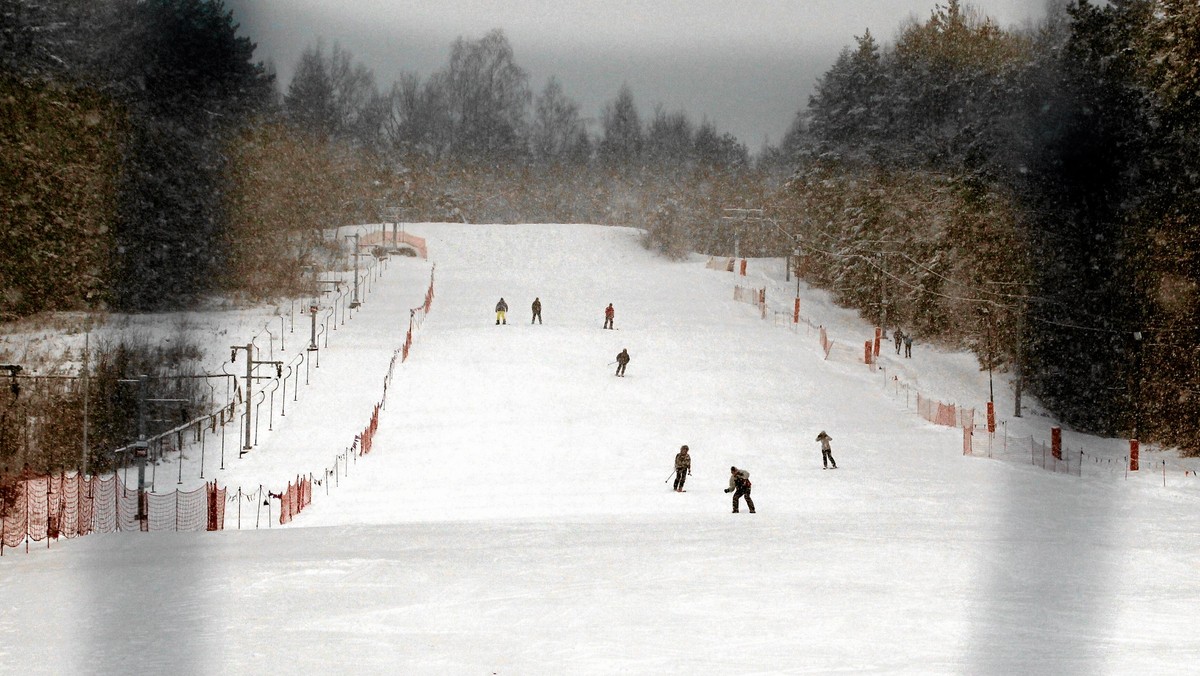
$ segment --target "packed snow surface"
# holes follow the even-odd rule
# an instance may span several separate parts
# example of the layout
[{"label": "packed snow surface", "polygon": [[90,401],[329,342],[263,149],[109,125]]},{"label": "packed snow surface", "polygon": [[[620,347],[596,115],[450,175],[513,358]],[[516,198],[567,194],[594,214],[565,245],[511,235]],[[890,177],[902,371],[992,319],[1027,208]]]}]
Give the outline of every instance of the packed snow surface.
[{"label": "packed snow surface", "polygon": [[[371,453],[352,459],[343,476],[314,488],[314,503],[286,527],[228,514],[226,532],[91,535],[0,557],[0,673],[118,673],[672,674],[931,673],[970,674],[1185,674],[1200,670],[1197,480],[1107,469],[1072,477],[1023,462],[963,456],[962,430],[926,423],[886,379],[895,375],[936,399],[980,406],[987,400],[987,375],[972,358],[917,343],[906,361],[884,346],[881,372],[864,366],[861,349],[872,328],[819,292],[801,288],[804,321],[825,326],[837,347],[826,360],[815,331],[734,300],[735,284],[766,289],[775,309],[791,309],[793,292],[778,260],[751,260],[747,276],[706,268],[704,256],[674,263],[644,250],[637,230],[600,226],[411,224],[409,233],[427,238],[430,261],[393,257],[352,319],[340,325],[305,386],[251,453],[205,475],[232,487],[279,489],[285,479],[329,467],[363,427],[382,394],[383,377],[434,272],[436,296],[406,362],[397,366]],[[1009,380],[997,373],[997,403],[1005,430],[1048,438],[1051,421],[1035,412],[1013,419]],[[757,514],[731,514],[730,465],[750,471]],[[672,459],[682,443],[690,446],[694,469],[683,494],[671,491]],[[823,470],[816,434],[830,433],[837,470]],[[625,378],[614,377],[616,354],[626,347],[632,358]],[[510,306],[506,325],[496,325],[493,307],[502,296]],[[606,304],[616,307],[615,330],[601,329]],[[542,300],[544,324],[530,325],[533,298]],[[289,351],[306,343],[301,324]]]}]

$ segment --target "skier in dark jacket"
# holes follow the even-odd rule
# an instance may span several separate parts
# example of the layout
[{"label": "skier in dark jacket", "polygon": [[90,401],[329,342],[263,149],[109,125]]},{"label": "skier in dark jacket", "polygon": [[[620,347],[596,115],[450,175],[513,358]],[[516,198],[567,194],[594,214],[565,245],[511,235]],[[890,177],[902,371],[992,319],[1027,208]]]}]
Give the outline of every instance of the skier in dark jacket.
[{"label": "skier in dark jacket", "polygon": [[913,336],[909,334],[905,334],[903,338],[904,352],[904,358],[911,358]]},{"label": "skier in dark jacket", "polygon": [[618,364],[615,375],[622,377],[624,377],[626,367],[630,360],[630,357],[626,349],[622,349],[622,351],[617,355],[616,360]]},{"label": "skier in dark jacket", "polygon": [[612,304],[610,302],[605,310],[604,317],[605,315],[604,329],[613,329],[613,322],[615,311]]},{"label": "skier in dark jacket", "polygon": [[506,313],[508,310],[508,306],[504,299],[501,297],[495,308],[497,318],[496,323],[497,325],[506,324]]},{"label": "skier in dark jacket", "polygon": [[674,463],[675,473],[674,490],[677,492],[683,492],[686,479],[691,473],[691,459],[689,453],[689,446],[683,445],[675,457]]},{"label": "skier in dark jacket", "polygon": [[532,304],[532,314],[531,325],[535,320],[538,324],[542,324],[541,312],[541,306],[540,299],[535,297],[535,299]]},{"label": "skier in dark jacket", "polygon": [[832,455],[830,443],[833,439],[822,430],[816,438],[816,441],[820,442],[822,446],[822,451],[823,469],[829,469],[831,464],[833,469],[837,468],[836,462]]},{"label": "skier in dark jacket", "polygon": [[755,513],[755,507],[751,497],[751,484],[748,471],[731,466],[731,476],[729,486],[724,492],[727,493],[733,492],[732,505],[732,513],[739,513],[739,498],[745,496],[746,503],[750,513]]},{"label": "skier in dark jacket", "polygon": [[900,356],[902,343],[904,335],[902,331],[898,327],[894,332],[894,343],[896,354]]}]

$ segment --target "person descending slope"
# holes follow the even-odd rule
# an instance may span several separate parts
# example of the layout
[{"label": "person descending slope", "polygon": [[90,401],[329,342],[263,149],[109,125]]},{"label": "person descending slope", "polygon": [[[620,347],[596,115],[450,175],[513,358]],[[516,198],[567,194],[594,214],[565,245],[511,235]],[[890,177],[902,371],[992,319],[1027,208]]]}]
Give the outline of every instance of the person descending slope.
[{"label": "person descending slope", "polygon": [[603,328],[608,329],[613,329],[613,323],[615,312],[613,306],[610,302],[604,312],[605,319]]},{"label": "person descending slope", "polygon": [[727,493],[733,492],[732,505],[732,513],[739,513],[739,499],[744,496],[750,513],[755,513],[755,507],[751,497],[751,484],[748,471],[731,466],[731,474],[729,486],[724,492]]},{"label": "person descending slope", "polygon": [[626,367],[630,360],[630,357],[626,349],[623,348],[621,352],[616,356],[617,366],[615,376],[624,377]]},{"label": "person descending slope", "polygon": [[508,306],[504,299],[501,297],[495,308],[496,314],[496,325],[506,324],[506,313],[508,310]]},{"label": "person descending slope", "polygon": [[684,486],[686,479],[691,473],[691,459],[689,453],[689,446],[683,445],[675,457],[674,463],[675,471],[674,491],[679,492],[684,492]]},{"label": "person descending slope", "polygon": [[820,442],[822,447],[822,451],[823,469],[829,469],[831,464],[833,469],[837,468],[836,462],[832,455],[830,443],[833,439],[822,430],[816,438],[816,441]]},{"label": "person descending slope", "polygon": [[535,297],[531,307],[532,313],[531,325],[536,321],[538,324],[542,324],[541,311],[541,303],[539,298]]}]

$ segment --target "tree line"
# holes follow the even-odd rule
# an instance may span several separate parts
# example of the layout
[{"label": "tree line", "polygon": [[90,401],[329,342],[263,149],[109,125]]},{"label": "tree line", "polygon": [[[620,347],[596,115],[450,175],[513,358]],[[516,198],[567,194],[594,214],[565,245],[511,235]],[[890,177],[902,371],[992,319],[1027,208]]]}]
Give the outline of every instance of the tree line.
[{"label": "tree line", "polygon": [[1200,4],[1179,0],[1124,0],[1058,3],[1035,28],[1007,30],[956,0],[949,1],[924,21],[903,26],[894,44],[884,47],[868,32],[858,37],[824,76],[778,150],[798,167],[780,194],[780,218],[802,237],[817,280],[874,318],[886,307],[891,318],[927,338],[974,346],[984,366],[1019,369],[1026,387],[1054,413],[1079,429],[1200,449],[1200,350],[1196,338],[1200,325]]},{"label": "tree line", "polygon": [[[1186,0],[1061,1],[1034,27],[1005,28],[956,0],[902,26],[888,45],[863,32],[823,76],[782,141],[754,158],[737,139],[682,111],[640,109],[629,87],[619,89],[591,123],[555,77],[536,88],[501,30],[453,41],[445,65],[425,78],[409,73],[384,87],[345,47],[318,42],[306,48],[283,89],[217,0],[0,0],[0,135],[0,212],[9,225],[0,236],[0,312],[6,317],[81,307],[144,310],[191,306],[211,293],[261,299],[302,292],[306,273],[333,245],[325,234],[334,226],[391,219],[610,223],[643,227],[646,245],[673,257],[691,252],[780,256],[799,251],[798,272],[870,317],[930,341],[975,349],[983,367],[1021,370],[1024,386],[1058,416],[1079,428],[1200,449],[1200,347],[1196,346],[1200,180],[1200,7]],[[764,208],[762,222],[736,223],[721,218],[729,206]]]},{"label": "tree line", "polygon": [[219,0],[66,0],[52,4],[30,0],[0,0],[0,116],[2,127],[0,212],[11,225],[0,237],[7,254],[0,263],[0,314],[11,319],[44,310],[98,307],[137,311],[187,306],[215,293],[260,298],[293,292],[325,247],[323,233],[333,226],[384,219],[383,208],[412,220],[468,219],[474,221],[559,220],[630,223],[657,207],[656,196],[681,181],[705,183],[750,169],[747,148],[706,120],[696,125],[685,112],[658,110],[644,123],[627,86],[601,112],[599,129],[591,129],[558,80],[551,77],[537,95],[502,31],[496,29],[477,39],[460,38],[451,45],[446,65],[423,81],[412,73],[380,90],[371,71],[340,46],[311,45],[300,57],[292,80],[282,93],[270,69],[253,59],[254,48]]}]

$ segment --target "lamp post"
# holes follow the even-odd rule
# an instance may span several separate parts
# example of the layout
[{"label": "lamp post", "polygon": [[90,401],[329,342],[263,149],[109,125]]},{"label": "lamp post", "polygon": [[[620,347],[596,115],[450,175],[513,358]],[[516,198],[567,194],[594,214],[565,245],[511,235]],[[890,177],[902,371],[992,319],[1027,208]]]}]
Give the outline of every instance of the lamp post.
[{"label": "lamp post", "polygon": [[1135,381],[1133,408],[1134,408],[1134,418],[1133,439],[1140,439],[1140,416],[1141,386],[1140,357],[1143,335],[1141,331],[1134,331],[1132,335],[1134,340],[1134,383]]},{"label": "lamp post", "polygon": [[352,237],[354,240],[354,248],[352,254],[354,261],[353,300],[350,304],[350,309],[355,309],[360,306],[359,293],[359,233],[355,232],[354,234],[345,236],[347,239]]},{"label": "lamp post", "polygon": [[987,360],[989,380],[989,405],[994,406],[993,368],[992,335],[992,318],[990,308],[984,307],[980,310],[984,314],[987,327]]},{"label": "lamp post", "polygon": [[887,281],[886,262],[886,253],[881,251],[876,254],[879,260],[880,278],[880,326],[882,333],[882,338],[887,339],[887,303],[888,305],[886,279]]},{"label": "lamp post", "polygon": [[274,364],[276,368],[276,378],[281,377],[283,362],[275,360],[259,360],[253,358],[253,342],[241,346],[231,346],[231,362],[236,362],[237,352],[243,349],[246,353],[246,366],[245,383],[246,421],[244,432],[244,445],[240,454],[243,455],[252,448],[252,420],[251,416],[252,402],[252,384],[255,379],[260,377],[254,375],[254,368],[259,365],[266,364]]},{"label": "lamp post", "polygon": [[15,403],[20,394],[20,386],[17,380],[17,375],[22,371],[23,367],[19,365],[11,364],[0,364],[0,370],[8,370],[10,378],[10,391],[14,401],[8,405],[0,415],[0,452],[3,452],[5,445],[4,433],[6,420],[10,410]]}]

